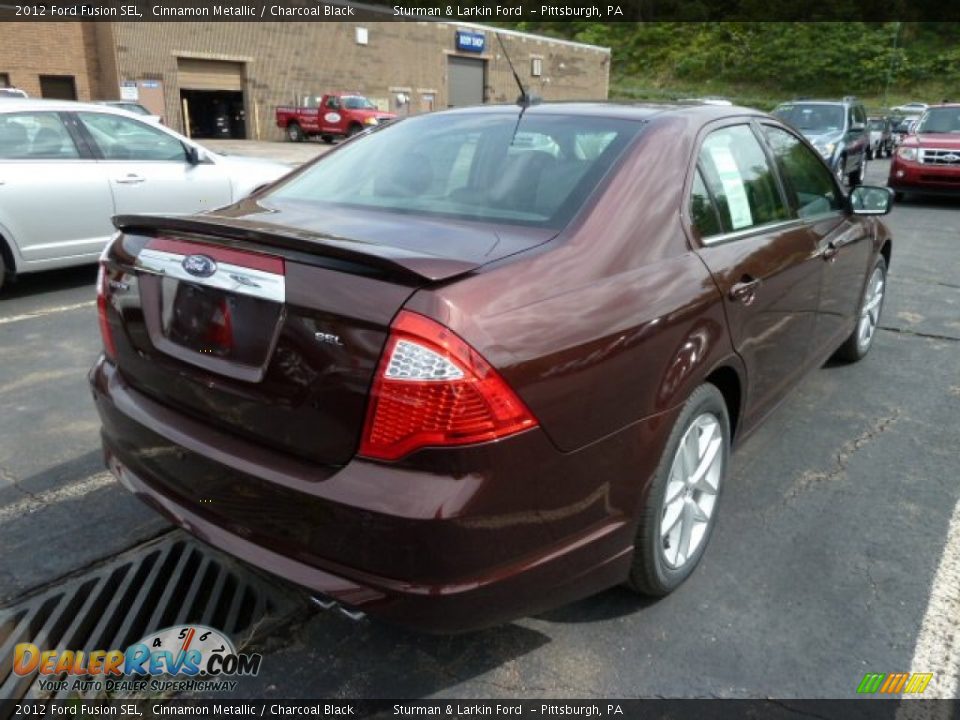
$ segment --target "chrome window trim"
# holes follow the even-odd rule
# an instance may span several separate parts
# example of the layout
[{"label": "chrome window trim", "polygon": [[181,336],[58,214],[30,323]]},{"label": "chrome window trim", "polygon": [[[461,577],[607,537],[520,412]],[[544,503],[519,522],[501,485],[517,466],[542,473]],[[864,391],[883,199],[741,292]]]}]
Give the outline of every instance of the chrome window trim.
[{"label": "chrome window trim", "polygon": [[810,222],[811,218],[794,218],[786,220],[754,226],[740,230],[701,238],[701,244],[705,246],[711,246],[739,240],[750,236],[778,230],[784,230],[794,226],[798,227]]}]

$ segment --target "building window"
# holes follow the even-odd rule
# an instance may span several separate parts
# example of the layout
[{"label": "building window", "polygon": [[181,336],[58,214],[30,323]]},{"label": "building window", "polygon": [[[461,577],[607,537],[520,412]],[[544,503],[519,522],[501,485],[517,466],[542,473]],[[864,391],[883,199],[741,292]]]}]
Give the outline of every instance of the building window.
[{"label": "building window", "polygon": [[355,38],[356,44],[361,45],[368,45],[369,40],[368,33],[368,29],[364,27],[355,27]]},{"label": "building window", "polygon": [[11,87],[9,75],[8,73],[0,73],[0,88],[6,88]]},{"label": "building window", "polygon": [[531,75],[535,77],[540,77],[542,74],[542,58],[538,57],[532,57],[531,60]]}]

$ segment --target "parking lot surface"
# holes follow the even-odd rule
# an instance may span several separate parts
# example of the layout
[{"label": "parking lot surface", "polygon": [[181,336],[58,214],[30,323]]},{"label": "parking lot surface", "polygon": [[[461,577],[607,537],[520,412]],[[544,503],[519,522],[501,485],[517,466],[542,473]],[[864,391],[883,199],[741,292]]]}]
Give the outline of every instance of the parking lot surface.
[{"label": "parking lot surface", "polygon": [[[958,471],[960,377],[960,202],[928,199],[897,205],[887,219],[895,241],[881,331],[869,356],[857,365],[829,364],[814,372],[735,456],[714,538],[699,569],[676,593],[659,601],[642,600],[619,588],[542,615],[470,635],[443,637],[421,636],[369,620],[354,622],[334,613],[300,611],[259,644],[265,656],[259,677],[243,679],[236,695],[251,697],[822,697],[851,698],[865,672],[924,671],[936,674],[926,695],[956,696],[960,651],[960,527]],[[165,522],[122,490],[102,468],[96,418],[85,377],[100,348],[94,297],[94,267],[22,278],[3,292],[0,311],[0,544],[5,560],[0,571],[0,604],[9,604],[128,549],[173,532]],[[871,162],[867,182],[884,183],[887,161]],[[272,144],[304,153],[326,146]]]}]

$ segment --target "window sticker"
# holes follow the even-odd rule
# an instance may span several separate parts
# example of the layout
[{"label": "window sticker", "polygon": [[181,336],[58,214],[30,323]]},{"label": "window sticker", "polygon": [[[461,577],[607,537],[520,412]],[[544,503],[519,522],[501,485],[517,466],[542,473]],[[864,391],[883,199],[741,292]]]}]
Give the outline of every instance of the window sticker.
[{"label": "window sticker", "polygon": [[717,171],[725,193],[730,214],[732,229],[736,230],[751,226],[753,222],[752,215],[742,176],[729,147],[711,144],[708,149]]}]

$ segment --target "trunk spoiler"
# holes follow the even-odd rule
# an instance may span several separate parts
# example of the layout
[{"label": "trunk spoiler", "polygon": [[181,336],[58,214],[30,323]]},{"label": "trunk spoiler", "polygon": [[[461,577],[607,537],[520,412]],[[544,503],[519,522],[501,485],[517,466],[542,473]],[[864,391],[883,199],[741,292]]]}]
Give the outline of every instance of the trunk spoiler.
[{"label": "trunk spoiler", "polygon": [[297,229],[214,216],[117,215],[113,219],[114,227],[123,232],[145,231],[150,234],[166,232],[195,234],[224,241],[224,244],[241,246],[252,244],[262,251],[264,246],[300,254],[302,259],[328,258],[375,269],[390,275],[419,283],[444,281],[475,270],[481,263],[460,260],[373,243]]}]

